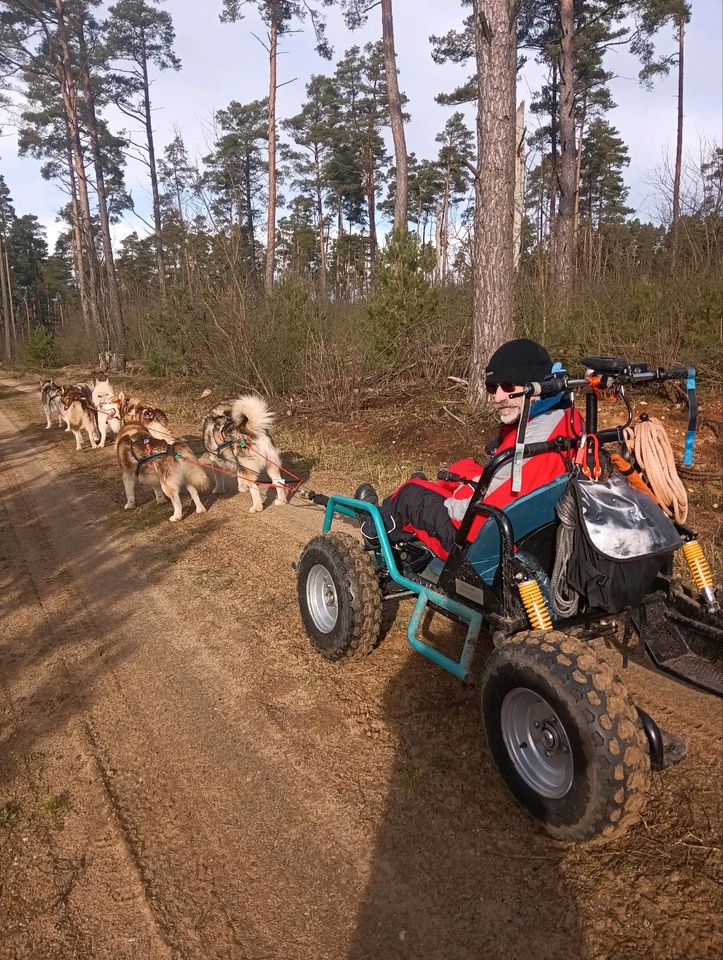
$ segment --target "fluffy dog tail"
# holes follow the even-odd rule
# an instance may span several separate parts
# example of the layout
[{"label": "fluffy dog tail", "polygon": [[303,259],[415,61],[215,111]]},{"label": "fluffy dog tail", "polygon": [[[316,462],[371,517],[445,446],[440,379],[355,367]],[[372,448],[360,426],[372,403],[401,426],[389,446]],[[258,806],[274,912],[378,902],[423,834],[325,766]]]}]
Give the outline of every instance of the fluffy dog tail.
[{"label": "fluffy dog tail", "polygon": [[[182,466],[184,484],[189,484],[196,488],[199,492],[205,492],[210,486],[209,476],[202,467],[191,459],[181,459],[179,462]],[[184,445],[179,450],[179,445],[176,443],[173,447],[185,456],[193,457],[192,453],[190,449]]]},{"label": "fluffy dog tail", "polygon": [[273,413],[262,398],[251,394],[247,394],[240,397],[234,401],[231,410],[232,418],[237,427],[244,431],[259,435],[268,432],[274,423],[275,418]]}]

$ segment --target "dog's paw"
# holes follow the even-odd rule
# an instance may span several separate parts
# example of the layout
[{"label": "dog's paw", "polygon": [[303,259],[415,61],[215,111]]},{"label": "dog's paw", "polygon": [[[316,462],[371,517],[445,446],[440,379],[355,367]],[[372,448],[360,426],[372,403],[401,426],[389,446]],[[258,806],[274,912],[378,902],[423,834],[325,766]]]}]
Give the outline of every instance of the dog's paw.
[{"label": "dog's paw", "polygon": [[262,512],[263,508],[263,506],[259,505],[260,506],[252,505],[249,509],[249,513],[258,513]]},{"label": "dog's paw", "polygon": [[277,497],[273,502],[274,506],[278,506],[277,507],[286,505],[286,500]]},{"label": "dog's paw", "polygon": [[135,508],[135,503],[126,503],[124,506],[124,510],[131,510]]},{"label": "dog's paw", "polygon": [[198,514],[202,514],[207,512],[207,509],[202,504],[201,506],[197,506],[195,512]]},{"label": "dog's paw", "polygon": [[169,522],[176,522],[181,520],[182,519],[182,515],[177,515],[173,514],[169,519]]}]

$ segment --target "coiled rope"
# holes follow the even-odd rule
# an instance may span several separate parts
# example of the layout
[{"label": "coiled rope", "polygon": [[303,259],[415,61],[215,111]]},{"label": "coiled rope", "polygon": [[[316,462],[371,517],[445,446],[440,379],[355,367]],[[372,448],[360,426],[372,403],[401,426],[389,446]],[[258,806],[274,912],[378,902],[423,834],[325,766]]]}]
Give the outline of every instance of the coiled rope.
[{"label": "coiled rope", "polygon": [[677,472],[673,451],[663,423],[656,418],[650,417],[624,430],[624,440],[629,453],[633,454],[644,475],[647,482],[663,509],[679,523],[684,524],[688,513],[688,498],[686,489]]},{"label": "coiled rope", "polygon": [[555,562],[551,579],[551,588],[550,593],[552,606],[557,615],[562,618],[572,617],[577,614],[579,603],[579,595],[569,587],[566,576],[568,563],[572,553],[575,527],[577,523],[577,513],[573,493],[569,487],[557,504],[556,510],[560,521],[557,537]]}]

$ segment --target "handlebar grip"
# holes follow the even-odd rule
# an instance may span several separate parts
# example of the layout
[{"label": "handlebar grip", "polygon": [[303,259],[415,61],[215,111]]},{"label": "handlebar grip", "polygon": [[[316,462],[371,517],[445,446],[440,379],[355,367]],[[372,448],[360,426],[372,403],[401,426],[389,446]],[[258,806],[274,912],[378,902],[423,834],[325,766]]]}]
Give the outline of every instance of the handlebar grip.
[{"label": "handlebar grip", "polygon": [[686,379],[688,375],[688,368],[671,368],[669,369],[664,369],[661,373],[661,379]]}]

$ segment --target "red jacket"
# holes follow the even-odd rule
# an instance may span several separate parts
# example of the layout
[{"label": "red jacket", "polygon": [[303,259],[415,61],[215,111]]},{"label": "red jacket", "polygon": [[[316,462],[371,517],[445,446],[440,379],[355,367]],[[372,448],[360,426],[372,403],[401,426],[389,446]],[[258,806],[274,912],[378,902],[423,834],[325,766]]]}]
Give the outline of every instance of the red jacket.
[{"label": "red jacket", "polygon": [[[496,472],[483,499],[485,503],[502,508],[558,477],[566,471],[566,462],[574,456],[574,450],[565,454],[555,453],[543,454],[523,460],[521,489],[516,494],[512,492],[512,461],[508,462]],[[459,528],[473,492],[474,483],[480,478],[483,468],[474,458],[465,458],[450,465],[449,471],[469,479],[468,483],[420,480],[410,481],[444,496],[450,522],[454,527]],[[573,407],[563,408],[555,407],[530,418],[525,439],[526,444],[541,442],[561,437],[573,437],[582,434],[583,420]],[[426,531],[407,525],[402,529],[414,533],[440,558],[447,559],[448,554],[438,539]],[[517,424],[500,426],[500,442],[495,450],[495,454],[514,447],[517,433]],[[467,539],[473,542],[486,518],[478,515],[472,523]]]}]

